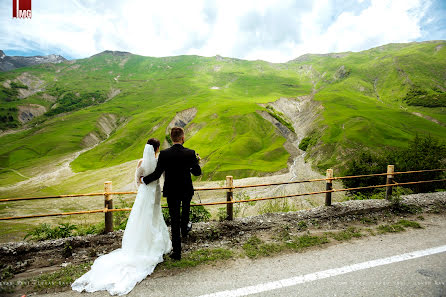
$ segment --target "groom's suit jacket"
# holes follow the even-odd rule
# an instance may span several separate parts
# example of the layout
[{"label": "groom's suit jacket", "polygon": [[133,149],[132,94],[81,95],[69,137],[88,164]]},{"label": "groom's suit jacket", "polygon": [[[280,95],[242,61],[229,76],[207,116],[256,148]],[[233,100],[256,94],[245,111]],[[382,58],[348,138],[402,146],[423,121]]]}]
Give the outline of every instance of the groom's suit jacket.
[{"label": "groom's suit jacket", "polygon": [[188,196],[192,197],[194,193],[191,177],[191,173],[196,176],[201,175],[201,169],[194,150],[186,148],[179,144],[176,144],[171,147],[160,152],[157,165],[155,171],[143,178],[144,183],[148,184],[153,181],[159,179],[163,172],[165,173],[165,177],[163,191],[163,196],[165,197],[182,195],[180,196]]}]

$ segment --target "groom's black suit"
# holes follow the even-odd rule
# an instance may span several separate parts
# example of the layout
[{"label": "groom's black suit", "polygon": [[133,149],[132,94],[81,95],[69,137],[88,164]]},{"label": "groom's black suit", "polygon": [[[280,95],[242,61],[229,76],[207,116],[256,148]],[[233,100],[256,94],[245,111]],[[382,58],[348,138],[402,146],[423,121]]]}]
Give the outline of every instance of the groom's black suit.
[{"label": "groom's black suit", "polygon": [[[181,252],[181,245],[180,230],[184,238],[187,234],[187,226],[189,222],[189,216],[190,204],[194,191],[191,178],[191,173],[196,176],[201,175],[201,170],[195,151],[185,148],[180,144],[176,144],[171,147],[160,152],[157,165],[155,171],[143,178],[144,183],[148,184],[155,180],[159,179],[163,172],[165,172],[165,177],[163,191],[163,196],[167,198],[171,223],[173,254],[180,258]],[[180,207],[182,203],[182,214],[180,220]]]}]

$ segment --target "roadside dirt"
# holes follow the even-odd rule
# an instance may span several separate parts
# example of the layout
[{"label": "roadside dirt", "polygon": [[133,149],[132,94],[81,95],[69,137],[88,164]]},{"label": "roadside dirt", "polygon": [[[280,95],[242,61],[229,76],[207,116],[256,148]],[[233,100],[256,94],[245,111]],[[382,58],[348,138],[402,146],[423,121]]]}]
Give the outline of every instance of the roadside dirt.
[{"label": "roadside dirt", "polygon": [[[446,192],[410,195],[403,197],[399,207],[385,200],[358,200],[336,203],[331,207],[319,207],[303,211],[283,213],[273,213],[221,222],[213,221],[209,222],[195,223],[188,239],[184,246],[184,254],[196,250],[206,248],[238,249],[254,235],[266,242],[276,237],[281,232],[285,230],[291,235],[302,235],[311,233],[313,235],[345,230],[350,227],[366,230],[371,227],[381,224],[389,224],[404,218],[413,221],[419,221],[422,226],[428,226],[429,222],[445,218],[446,210]],[[101,255],[120,247],[123,234],[122,230],[103,235],[90,235],[38,242],[17,242],[0,245],[0,261],[3,270],[9,265],[8,270],[15,275],[8,281],[21,281],[40,274],[55,271],[70,264],[78,264],[92,261]],[[170,273],[165,271],[156,271],[155,274]]]}]

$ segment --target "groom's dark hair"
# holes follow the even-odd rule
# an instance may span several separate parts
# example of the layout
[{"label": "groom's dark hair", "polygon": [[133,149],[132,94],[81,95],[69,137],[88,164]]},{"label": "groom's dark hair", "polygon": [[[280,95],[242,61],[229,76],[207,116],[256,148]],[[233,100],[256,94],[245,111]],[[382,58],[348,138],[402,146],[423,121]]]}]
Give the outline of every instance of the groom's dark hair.
[{"label": "groom's dark hair", "polygon": [[172,142],[179,142],[184,135],[184,130],[180,127],[173,127],[171,130],[170,134]]},{"label": "groom's dark hair", "polygon": [[157,150],[160,146],[160,141],[158,139],[154,138],[150,138],[147,142],[147,144],[149,144],[153,146],[155,153]]}]

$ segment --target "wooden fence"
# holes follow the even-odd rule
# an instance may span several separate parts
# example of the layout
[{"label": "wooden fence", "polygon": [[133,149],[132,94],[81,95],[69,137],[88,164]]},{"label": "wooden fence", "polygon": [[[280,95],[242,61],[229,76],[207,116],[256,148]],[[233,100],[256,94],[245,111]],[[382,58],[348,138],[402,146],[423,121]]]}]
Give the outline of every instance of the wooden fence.
[{"label": "wooden fence", "polygon": [[[205,191],[226,190],[226,201],[221,201],[205,203],[191,204],[192,207],[199,206],[222,205],[226,205],[227,217],[228,220],[233,220],[233,203],[240,203],[296,197],[320,194],[325,194],[325,206],[332,206],[332,193],[336,192],[353,191],[359,190],[386,187],[386,199],[390,200],[393,187],[398,186],[446,181],[446,179],[429,180],[398,183],[393,179],[395,175],[416,173],[444,171],[445,169],[438,169],[422,170],[399,172],[394,172],[394,165],[388,165],[387,173],[383,173],[351,176],[333,177],[333,169],[327,169],[326,174],[326,178],[262,184],[238,186],[234,186],[232,176],[226,176],[226,184],[224,187],[204,188],[198,188],[194,191]],[[82,214],[105,213],[105,232],[109,232],[113,231],[113,212],[120,211],[131,211],[131,208],[113,209],[113,195],[119,195],[136,194],[136,191],[120,192],[113,192],[111,180],[104,183],[104,192],[81,194],[76,194],[34,197],[24,197],[0,199],[0,203],[26,200],[45,199],[57,199],[73,197],[96,196],[104,196],[104,208],[100,209],[83,211],[58,213],[8,217],[1,217],[0,221],[31,218],[73,215]],[[243,200],[234,200],[233,197],[234,190],[239,189],[258,187],[263,187],[304,183],[310,183],[312,182],[325,182],[325,190],[316,192],[302,193],[280,196],[258,198]],[[334,189],[332,184],[334,180],[339,180],[357,178],[372,177],[375,176],[387,176],[386,184],[352,188]]]}]

